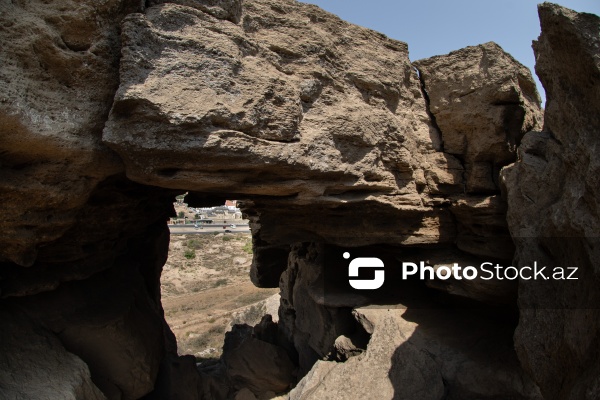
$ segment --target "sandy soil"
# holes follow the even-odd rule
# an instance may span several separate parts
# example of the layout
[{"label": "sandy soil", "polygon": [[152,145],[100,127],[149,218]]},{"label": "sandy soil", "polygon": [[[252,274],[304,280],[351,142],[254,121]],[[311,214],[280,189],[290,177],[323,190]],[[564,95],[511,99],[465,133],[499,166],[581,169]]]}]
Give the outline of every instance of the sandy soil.
[{"label": "sandy soil", "polygon": [[265,311],[264,300],[280,291],[276,289],[257,289],[250,281],[248,276],[252,258],[251,239],[250,234],[235,233],[233,234],[181,235],[171,235],[169,257],[163,271],[161,279],[162,302],[165,312],[165,317],[178,340],[178,353],[183,354],[192,354],[201,360],[220,357],[225,331],[229,329],[231,323],[251,323]]}]

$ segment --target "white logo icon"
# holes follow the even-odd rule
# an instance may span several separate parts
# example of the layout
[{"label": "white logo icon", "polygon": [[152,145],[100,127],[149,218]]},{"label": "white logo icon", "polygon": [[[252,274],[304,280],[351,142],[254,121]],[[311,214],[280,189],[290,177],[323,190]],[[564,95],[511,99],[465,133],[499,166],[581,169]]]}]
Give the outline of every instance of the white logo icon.
[{"label": "white logo icon", "polygon": [[[351,278],[359,276],[359,268],[384,268],[384,262],[378,258],[368,257],[360,257],[351,261],[349,265],[349,277]],[[364,280],[350,279],[349,282],[354,289],[363,290],[370,290],[379,289],[384,283],[385,278],[383,269],[378,269],[374,271],[376,276],[371,280]],[[346,259],[350,259],[350,254],[346,252],[342,255]]]}]

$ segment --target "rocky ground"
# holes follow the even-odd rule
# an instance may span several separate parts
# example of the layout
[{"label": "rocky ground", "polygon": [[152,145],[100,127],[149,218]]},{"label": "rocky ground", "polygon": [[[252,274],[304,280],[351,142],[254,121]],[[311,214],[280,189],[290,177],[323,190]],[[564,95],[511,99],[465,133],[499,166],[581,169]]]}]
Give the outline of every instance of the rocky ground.
[{"label": "rocky ground", "polygon": [[[192,354],[201,360],[220,357],[224,334],[230,327],[232,323],[241,323],[256,324],[260,318],[270,307],[266,305],[264,300],[278,293],[278,289],[263,289],[255,287],[248,278],[252,257],[251,234],[198,234],[196,235],[172,235],[169,247],[169,256],[161,277],[161,288],[165,317],[177,339],[179,354]],[[271,302],[278,308],[278,299],[274,298]]]}]

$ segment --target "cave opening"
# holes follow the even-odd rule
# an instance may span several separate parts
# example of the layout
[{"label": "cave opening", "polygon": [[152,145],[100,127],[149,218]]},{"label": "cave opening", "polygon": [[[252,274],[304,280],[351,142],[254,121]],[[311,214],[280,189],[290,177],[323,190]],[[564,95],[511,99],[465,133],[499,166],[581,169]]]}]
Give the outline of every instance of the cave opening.
[{"label": "cave opening", "polygon": [[[513,358],[503,362],[515,364],[512,337],[518,314],[468,310],[478,302],[451,303],[445,308],[418,307],[397,295],[409,292],[395,287],[388,296],[358,296],[337,291],[336,286],[347,282],[348,261],[340,255],[347,250],[355,257],[377,255],[383,259],[391,280],[398,259],[453,258],[452,246],[401,246],[383,243],[355,246],[362,238],[349,237],[343,229],[330,227],[364,223],[339,203],[319,208],[308,206],[320,230],[329,236],[321,237],[305,228],[306,207],[284,207],[285,199],[254,197],[238,205],[244,216],[235,219],[236,212],[217,218],[201,211],[241,195],[218,195],[189,192],[178,207],[176,196],[185,192],[137,184],[121,176],[101,183],[79,215],[77,224],[60,239],[40,249],[38,264],[17,273],[37,275],[25,290],[3,284],[4,293],[43,290],[58,276],[71,278],[57,285],[57,289],[19,300],[21,306],[55,332],[67,350],[80,357],[89,367],[94,384],[112,399],[126,394],[130,398],[161,399],[180,393],[204,393],[201,398],[224,399],[247,388],[254,396],[286,393],[305,377],[310,380],[309,370],[348,364],[366,354],[381,367],[389,368],[390,382],[399,382],[406,369],[400,360],[415,356],[404,352],[413,345],[451,362],[456,351],[469,357],[484,357],[489,352],[503,361],[499,348]],[[436,301],[438,305],[453,297],[415,281],[408,281],[405,287],[413,290],[416,300]],[[165,221],[178,217],[180,210],[187,214],[189,235],[175,240]],[[179,267],[169,263],[169,243],[178,254]],[[263,307],[256,304],[279,292],[282,297]],[[396,331],[383,329],[390,322],[405,336],[400,342]],[[253,234],[239,232],[246,219]],[[25,282],[25,277],[14,276],[11,283]],[[100,310],[91,317],[80,310]],[[234,314],[244,308],[245,320]],[[237,250],[236,255],[226,255],[225,249]],[[467,309],[463,312],[451,311],[454,306]],[[236,350],[222,355],[223,348]],[[213,262],[223,254],[220,265]],[[462,343],[471,343],[475,351]]]},{"label": "cave opening", "polygon": [[176,197],[173,203],[175,214],[169,221],[170,238],[169,254],[161,274],[161,300],[166,321],[176,337],[179,356],[194,355],[199,366],[205,367],[218,361],[221,356],[225,335],[236,324],[257,325],[263,316],[269,314],[274,321],[278,321],[279,288],[261,288],[254,285],[249,278],[253,255],[252,235],[249,227],[250,220],[244,217],[236,201],[215,196],[201,196],[187,192]]},{"label": "cave opening", "polygon": [[[512,337],[518,321],[518,310],[512,300],[492,306],[496,299],[469,298],[415,279],[388,286],[375,294],[358,295],[347,291],[348,261],[337,255],[350,249],[353,258],[375,254],[385,262],[388,280],[399,283],[399,261],[404,260],[447,260],[457,256],[455,246],[405,246],[381,243],[356,246],[357,239],[348,237],[340,230],[328,238],[320,238],[311,232],[294,230],[299,208],[285,209],[285,199],[257,198],[238,201],[234,206],[230,199],[243,196],[186,192],[172,197],[173,209],[169,223],[170,235],[169,254],[161,273],[161,306],[180,360],[185,359],[194,371],[207,398],[224,398],[248,389],[255,396],[269,398],[283,394],[310,377],[309,372],[327,362],[342,363],[365,354],[375,336],[374,355],[379,349],[382,334],[374,327],[389,311],[400,332],[406,328],[406,343],[385,350],[391,357],[390,381],[397,381],[407,370],[398,359],[406,346],[423,347],[423,351],[439,352],[436,357],[451,359],[457,351],[464,359],[494,357],[499,360],[497,368],[516,374],[507,366],[515,363]],[[346,223],[360,223],[347,217],[344,206],[319,211],[321,227],[346,219]]]}]

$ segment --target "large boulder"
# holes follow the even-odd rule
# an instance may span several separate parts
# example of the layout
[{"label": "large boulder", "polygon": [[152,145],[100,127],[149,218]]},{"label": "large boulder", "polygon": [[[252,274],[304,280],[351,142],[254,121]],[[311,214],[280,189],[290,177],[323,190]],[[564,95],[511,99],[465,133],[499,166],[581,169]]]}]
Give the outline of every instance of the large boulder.
[{"label": "large boulder", "polygon": [[[120,84],[102,139],[123,158],[128,178],[144,184],[238,198],[251,220],[257,251],[253,268],[253,281],[262,286],[275,286],[283,268],[286,246],[299,241],[323,241],[348,246],[384,243],[413,246],[456,245],[466,253],[511,260],[514,250],[504,221],[505,205],[495,184],[499,168],[515,160],[514,146],[524,131],[539,125],[539,98],[529,71],[492,43],[432,60],[422,60],[421,80],[409,60],[406,44],[346,22],[311,5],[287,1],[257,0],[244,3],[240,24],[217,17],[185,2],[159,4],[146,10],[146,14],[132,14],[123,21]],[[473,102],[485,101],[486,106],[477,109],[481,116],[467,132],[447,133],[469,138],[470,146],[445,148],[444,132],[439,131],[427,106],[464,86],[457,69],[438,91],[433,76],[427,100],[428,65],[443,70],[453,63],[470,66],[465,74],[475,82],[471,90]],[[465,190],[465,167],[477,162],[488,167],[489,191]],[[471,114],[450,110],[468,120]],[[369,215],[357,224],[356,214]],[[277,256],[266,262],[264,255]]]},{"label": "large boulder", "polygon": [[459,157],[464,164],[466,176],[464,191],[471,193],[497,193],[499,189],[498,175],[500,168],[516,160],[516,149],[523,135],[530,130],[542,128],[541,101],[529,69],[518,62],[495,43],[489,42],[484,44],[470,47],[415,62],[429,99],[430,111],[441,133],[444,151]]},{"label": "large boulder", "polygon": [[[212,193],[226,193],[238,198],[251,198],[244,207],[261,210],[261,239],[271,245],[290,243],[303,236],[325,235],[332,240],[340,233],[329,228],[333,221],[330,210],[345,204],[370,202],[383,211],[393,212],[399,209],[418,226],[423,212],[431,212],[431,227],[421,240],[426,242],[439,241],[437,220],[450,219],[447,211],[423,207],[419,191],[427,190],[424,169],[430,169],[428,157],[435,158],[435,130],[428,118],[419,82],[410,64],[406,45],[369,30],[346,23],[316,7],[293,2],[254,1],[245,3],[242,21],[239,25],[215,18],[194,8],[171,4],[152,7],[145,13],[128,16],[123,25],[123,57],[121,61],[121,83],[102,139],[124,158],[129,178],[147,184]],[[299,207],[303,215],[289,222],[290,229],[275,231],[277,225],[262,218],[280,218],[276,211]],[[305,218],[307,212],[315,213],[314,218],[331,219],[318,229],[312,218]],[[407,230],[401,234],[405,240],[411,233]]]},{"label": "large boulder", "polygon": [[519,149],[519,161],[503,171],[502,178],[508,194],[508,223],[517,248],[515,260],[519,266],[530,265],[535,261],[549,269],[564,268],[577,267],[576,280],[564,281],[520,281],[519,289],[520,322],[515,335],[515,344],[521,363],[536,381],[547,399],[592,399],[600,397],[600,315],[598,309],[600,302],[600,244],[598,236],[600,229],[600,160],[598,156],[600,123],[600,19],[596,15],[579,13],[548,2],[539,6],[542,34],[533,45],[537,60],[536,69],[547,95],[544,130],[526,134]]},{"label": "large boulder", "polygon": [[464,169],[463,191],[474,196],[454,199],[455,207],[451,208],[458,222],[457,246],[462,250],[490,258],[511,259],[515,249],[508,233],[505,218],[506,208],[504,200],[500,199],[499,173],[500,169],[516,160],[516,149],[525,133],[542,127],[542,116],[539,97],[530,71],[493,42],[489,42],[415,62],[428,97],[430,113],[440,131],[443,151],[459,158]]}]

